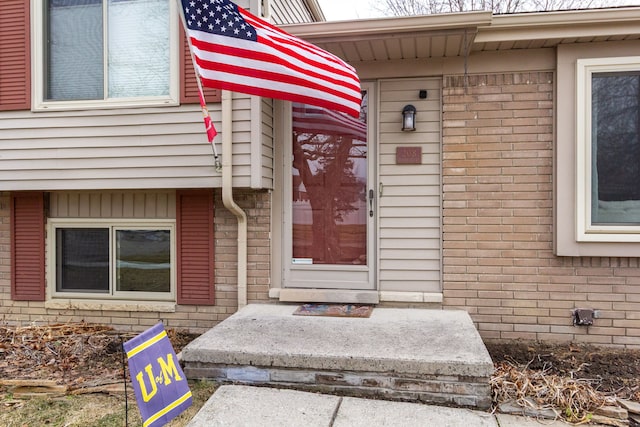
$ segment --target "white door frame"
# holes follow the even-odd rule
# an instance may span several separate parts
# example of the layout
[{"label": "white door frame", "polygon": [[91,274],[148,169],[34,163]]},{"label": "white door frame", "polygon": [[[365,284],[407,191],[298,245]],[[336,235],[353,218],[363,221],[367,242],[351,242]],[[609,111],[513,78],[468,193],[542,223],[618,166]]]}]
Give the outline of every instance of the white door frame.
[{"label": "white door frame", "polygon": [[[292,156],[292,138],[291,103],[286,103],[284,109],[284,127],[281,150],[283,161],[281,181],[283,185],[281,197],[274,197],[274,204],[279,198],[282,211],[281,241],[281,287],[286,288],[311,289],[327,289],[377,291],[377,244],[378,210],[376,130],[377,126],[377,95],[374,83],[363,83],[362,87],[367,93],[367,210],[371,209],[373,216],[367,215],[367,265],[319,265],[294,263],[292,257],[292,204],[291,200],[292,188],[291,162]],[[374,200],[368,200],[371,193]]]}]

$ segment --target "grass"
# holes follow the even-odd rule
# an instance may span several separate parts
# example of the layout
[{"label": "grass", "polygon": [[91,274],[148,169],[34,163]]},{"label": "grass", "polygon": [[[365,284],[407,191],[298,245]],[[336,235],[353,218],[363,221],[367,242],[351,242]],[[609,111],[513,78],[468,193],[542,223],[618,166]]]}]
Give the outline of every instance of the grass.
[{"label": "grass", "polygon": [[[42,426],[63,427],[104,427],[125,426],[128,418],[128,426],[138,426],[142,424],[141,418],[134,397],[130,396],[128,400],[128,417],[125,407],[125,401],[124,396],[113,396],[102,394],[87,394],[75,396],[67,396],[60,398],[35,398],[18,401],[10,395],[0,395],[0,425],[8,427]],[[182,427],[186,426],[217,388],[217,384],[207,381],[188,381],[193,395],[193,404],[184,412],[166,425],[172,427]]]}]

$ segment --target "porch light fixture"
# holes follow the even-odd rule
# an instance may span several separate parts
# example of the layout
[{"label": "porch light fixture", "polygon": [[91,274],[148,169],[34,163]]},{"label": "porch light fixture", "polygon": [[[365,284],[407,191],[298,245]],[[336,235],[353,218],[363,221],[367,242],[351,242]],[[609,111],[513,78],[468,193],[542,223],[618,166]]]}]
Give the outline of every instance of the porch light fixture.
[{"label": "porch light fixture", "polygon": [[402,112],[403,124],[402,131],[416,131],[415,125],[416,109],[413,105],[409,104],[403,108]]}]

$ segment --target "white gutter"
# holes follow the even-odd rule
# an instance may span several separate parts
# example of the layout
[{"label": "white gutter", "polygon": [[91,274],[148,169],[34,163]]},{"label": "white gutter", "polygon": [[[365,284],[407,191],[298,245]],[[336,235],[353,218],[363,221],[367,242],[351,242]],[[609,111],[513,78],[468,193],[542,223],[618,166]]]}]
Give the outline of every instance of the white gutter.
[{"label": "white gutter", "polygon": [[233,139],[232,130],[232,92],[223,89],[221,98],[222,128],[222,196],[223,205],[232,213],[236,216],[238,226],[237,229],[237,300],[238,310],[247,305],[247,217],[245,212],[237,205],[233,199],[233,193],[232,144]]},{"label": "white gutter", "polygon": [[368,37],[395,37],[409,33],[423,34],[430,32],[453,30],[464,28],[486,26],[490,25],[493,16],[491,12],[466,12],[446,14],[379,18],[355,20],[289,24],[280,26],[282,29],[296,36],[315,42],[322,41],[345,40],[349,39],[358,40]]},{"label": "white gutter", "polygon": [[548,40],[552,39],[589,38],[611,36],[631,36],[640,32],[640,7],[626,7],[622,8],[526,13],[494,16],[491,25],[480,28],[474,43],[486,43],[508,41]]}]

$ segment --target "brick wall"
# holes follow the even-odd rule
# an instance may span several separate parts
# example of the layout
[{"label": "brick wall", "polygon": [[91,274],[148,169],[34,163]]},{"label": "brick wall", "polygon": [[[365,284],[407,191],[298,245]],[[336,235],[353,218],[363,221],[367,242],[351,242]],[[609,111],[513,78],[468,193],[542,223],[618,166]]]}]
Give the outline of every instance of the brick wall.
[{"label": "brick wall", "polygon": [[[638,258],[585,258],[557,257],[553,255],[553,72],[472,76],[452,76],[444,78],[443,99],[443,289],[445,308],[465,308],[471,315],[484,339],[505,339],[558,340],[633,347],[640,347],[640,262]],[[592,308],[602,313],[592,327],[573,327],[571,313],[574,308]]]},{"label": "brick wall", "polygon": [[[247,274],[247,295],[248,303],[269,301],[268,293],[270,284],[270,232],[271,198],[269,192],[241,191],[234,190],[234,200],[246,212],[248,221]],[[216,267],[217,297],[225,299],[225,306],[232,307],[236,312],[237,295],[236,291],[237,279],[237,218],[224,207],[219,193],[217,193],[215,202],[216,208]]]},{"label": "brick wall", "polygon": [[[0,324],[25,325],[32,322],[41,323],[72,322],[85,321],[91,323],[99,323],[108,324],[120,330],[131,331],[141,331],[162,320],[167,327],[188,330],[194,333],[202,333],[237,311],[237,223],[235,217],[224,208],[220,196],[220,191],[216,191],[215,211],[216,267],[215,273],[216,299],[215,305],[209,306],[181,305],[176,307],[176,312],[170,313],[151,311],[57,309],[46,309],[44,302],[11,301],[10,290],[9,193],[0,193]],[[270,197],[268,192],[247,191],[233,191],[238,205],[246,211],[248,216],[248,302],[267,301],[270,275],[269,265],[270,261],[269,249]]]}]

